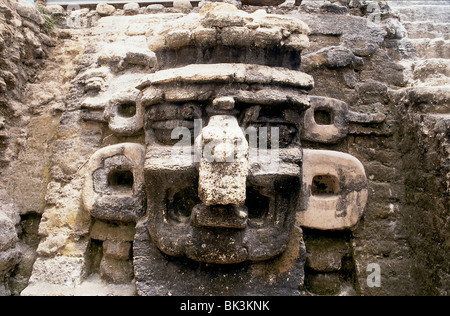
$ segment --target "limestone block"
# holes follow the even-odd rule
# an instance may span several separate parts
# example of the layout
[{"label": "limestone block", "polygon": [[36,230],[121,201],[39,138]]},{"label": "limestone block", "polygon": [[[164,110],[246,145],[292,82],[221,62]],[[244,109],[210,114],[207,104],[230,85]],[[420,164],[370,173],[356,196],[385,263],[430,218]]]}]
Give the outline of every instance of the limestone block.
[{"label": "limestone block", "polygon": [[62,235],[54,235],[56,236],[51,236],[47,237],[40,242],[37,250],[37,254],[40,256],[50,256],[54,255],[65,246],[68,239],[68,236]]},{"label": "limestone block", "polygon": [[117,241],[116,241],[107,240],[103,242],[103,252],[104,256],[115,259],[120,260],[126,260],[130,259],[131,247],[131,242]]},{"label": "limestone block", "polygon": [[130,66],[141,66],[148,69],[155,67],[156,63],[156,57],[154,53],[148,49],[134,46],[126,43],[116,43],[114,44],[107,44],[101,49],[97,59],[97,63],[102,66],[105,65],[109,65],[113,71],[121,71],[125,69]]},{"label": "limestone block", "polygon": [[138,3],[132,2],[130,3],[126,3],[123,8],[124,10],[125,15],[135,15],[139,13],[139,9],[140,7]]},{"label": "limestone block", "polygon": [[355,56],[353,52],[347,48],[340,46],[333,46],[322,49],[317,52],[310,54],[306,55],[302,60],[302,65],[304,69],[308,70],[312,70],[319,67],[324,66],[334,69],[335,68],[351,67],[359,69],[364,63],[362,58]]},{"label": "limestone block", "polygon": [[195,42],[196,44],[200,46],[207,47],[214,46],[216,43],[216,36],[217,32],[215,28],[207,28],[199,27],[192,31],[192,38]]},{"label": "limestone block", "polygon": [[154,13],[158,13],[164,10],[164,6],[161,4],[151,4],[153,5],[148,5],[145,10],[145,13],[150,14]]},{"label": "limestone block", "polygon": [[307,35],[303,34],[293,34],[284,42],[284,46],[291,49],[295,50],[300,51],[309,47],[310,45],[309,39],[308,39]]},{"label": "limestone block", "polygon": [[244,26],[246,22],[250,22],[253,20],[248,13],[238,10],[234,5],[226,3],[222,3],[208,2],[200,9],[200,14],[204,17],[201,24],[205,27],[217,27]]},{"label": "limestone block", "polygon": [[129,283],[133,278],[133,266],[131,261],[125,260],[119,260],[107,257],[103,257],[100,264],[100,277],[104,280],[109,281],[113,283]]},{"label": "limestone block", "polygon": [[339,271],[342,267],[342,260],[344,256],[349,254],[349,245],[342,239],[331,237],[319,237],[315,236],[306,241],[307,256],[306,265],[311,269],[318,272],[334,272]]},{"label": "limestone block", "polygon": [[135,225],[132,223],[127,223],[111,224],[98,220],[96,220],[92,226],[90,232],[90,237],[96,240],[107,241],[128,242],[133,241],[135,233]]},{"label": "limestone block", "polygon": [[174,8],[183,9],[191,9],[192,7],[192,5],[190,1],[186,0],[174,0],[173,2],[173,6]]},{"label": "limestone block", "polygon": [[14,224],[4,213],[0,212],[0,251],[3,251],[10,248],[14,247],[18,239]]},{"label": "limestone block", "polygon": [[217,82],[222,82],[227,83],[232,82],[239,83],[275,85],[276,84],[301,88],[306,89],[312,89],[314,85],[314,80],[311,76],[302,72],[279,67],[270,67],[261,65],[245,64],[228,64],[221,63],[217,64],[200,64],[190,65],[183,67],[159,71],[144,77],[141,81],[137,88],[141,90],[152,84],[155,85],[179,82],[194,83]]},{"label": "limestone block", "polygon": [[0,280],[3,281],[5,277],[8,277],[14,270],[17,264],[19,264],[22,256],[22,254],[18,248],[16,247],[17,248],[12,248],[4,251],[0,251]]},{"label": "limestone block", "polygon": [[27,18],[31,20],[39,25],[44,25],[45,21],[43,17],[38,10],[36,5],[33,4],[28,2],[22,1],[18,1],[17,4],[17,11],[19,15],[25,18]]},{"label": "limestone block", "polygon": [[63,6],[57,5],[48,5],[50,6],[46,6],[46,10],[51,13],[51,14],[56,16],[63,15],[66,11]]},{"label": "limestone block", "polygon": [[145,209],[145,194],[143,178],[143,170],[145,151],[144,146],[138,144],[128,143],[121,144],[105,147],[97,151],[91,158],[89,162],[82,194],[82,198],[84,207],[93,217],[104,220],[109,220],[129,222],[135,221],[141,216]]},{"label": "limestone block", "polygon": [[335,295],[339,293],[340,287],[340,281],[338,273],[328,273],[326,274],[320,273],[318,274],[312,274],[307,276],[306,282],[308,289],[314,293],[321,295]]},{"label": "limestone block", "polygon": [[108,16],[112,15],[115,11],[115,7],[109,4],[105,3],[99,3],[96,8],[97,13],[101,16]]},{"label": "limestone block", "polygon": [[116,134],[129,136],[138,133],[143,128],[143,111],[140,103],[136,102],[139,94],[139,90],[135,89],[124,91],[116,94],[111,98],[105,111],[105,118],[109,123],[109,129]]},{"label": "limestone block", "polygon": [[81,257],[77,257],[55,256],[57,257],[50,258],[38,257],[33,266],[33,271],[30,280],[28,288],[24,290],[23,295],[30,295],[26,293],[30,293],[32,296],[34,286],[36,286],[42,283],[63,285],[69,287],[74,287],[81,284],[85,276],[85,260]]},{"label": "limestone block", "polygon": [[[5,190],[0,190],[0,213],[2,213],[8,217],[14,226],[19,224],[20,220],[20,210],[18,206],[15,202],[8,194]],[[0,120],[1,122],[1,117]]]},{"label": "limestone block", "polygon": [[175,49],[189,45],[191,38],[191,32],[187,30],[176,30],[169,32],[166,37],[166,44],[168,48]]},{"label": "limestone block", "polygon": [[302,139],[315,142],[326,143],[334,143],[346,137],[348,132],[349,119],[348,118],[348,106],[345,102],[335,99],[324,97],[311,96],[310,101],[311,107],[305,111],[302,126]]},{"label": "limestone block", "polygon": [[250,42],[254,42],[254,34],[247,27],[237,26],[232,27],[224,28],[221,33],[221,37],[222,43],[226,46],[235,46],[240,47],[245,46],[249,46]]},{"label": "limestone block", "polygon": [[338,152],[323,150],[313,150],[305,149],[303,153],[303,186],[302,190],[303,198],[301,202],[301,210],[298,214],[298,219],[301,226],[315,229],[328,230],[339,230],[352,228],[357,224],[363,214],[366,204],[368,196],[367,180],[363,165],[354,157],[348,154]]}]

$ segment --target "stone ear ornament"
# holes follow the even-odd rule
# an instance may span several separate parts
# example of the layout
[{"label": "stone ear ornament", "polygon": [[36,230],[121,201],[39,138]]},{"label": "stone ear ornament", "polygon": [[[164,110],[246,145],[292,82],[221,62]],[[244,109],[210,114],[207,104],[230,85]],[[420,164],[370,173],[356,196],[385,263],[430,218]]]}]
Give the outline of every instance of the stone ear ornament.
[{"label": "stone ear ornament", "polygon": [[136,221],[145,212],[146,198],[143,179],[143,168],[145,152],[144,146],[132,143],[124,143],[105,147],[95,152],[88,162],[88,168],[83,188],[82,197],[84,208],[95,218],[107,221],[130,222]]},{"label": "stone ear ornament", "polygon": [[354,157],[348,154],[334,151],[303,149],[303,178],[301,205],[300,210],[297,215],[300,225],[304,227],[322,230],[341,230],[351,228],[357,224],[363,214],[368,196],[367,180],[363,165]]},{"label": "stone ear ornament", "polygon": [[302,124],[301,139],[306,141],[322,143],[336,143],[347,137],[350,123],[364,124],[377,123],[382,123],[385,119],[385,115],[381,113],[369,114],[364,114],[350,111],[347,103],[333,98],[318,96],[310,96],[310,108],[305,111],[302,118]]},{"label": "stone ear ornament", "polygon": [[105,109],[104,116],[112,132],[119,135],[128,136],[138,133],[143,128],[143,111],[141,106],[137,101],[139,94],[139,90],[135,89],[133,89],[119,93],[113,96]]}]

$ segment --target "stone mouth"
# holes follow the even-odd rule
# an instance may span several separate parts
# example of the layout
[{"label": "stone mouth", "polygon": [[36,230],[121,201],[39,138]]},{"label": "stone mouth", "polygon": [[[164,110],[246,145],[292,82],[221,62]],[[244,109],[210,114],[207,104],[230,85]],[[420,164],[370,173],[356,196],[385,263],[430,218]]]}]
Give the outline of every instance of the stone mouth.
[{"label": "stone mouth", "polygon": [[[173,256],[185,256],[190,259],[201,262],[221,264],[233,264],[248,261],[261,261],[270,259],[282,253],[286,247],[289,240],[293,221],[288,219],[295,217],[294,200],[281,195],[277,186],[271,190],[248,184],[246,192],[247,197],[244,205],[240,206],[232,205],[219,205],[207,206],[198,199],[195,187],[182,189],[166,197],[171,199],[166,201],[167,211],[163,211],[167,216],[161,219],[168,224],[164,230],[160,230],[161,225],[155,222],[152,226],[158,229],[157,234],[161,242],[157,242],[157,246],[161,251]],[[279,181],[271,179],[267,181],[273,182],[278,186]],[[177,247],[177,252],[167,253],[168,246],[172,252]]]},{"label": "stone mouth", "polygon": [[192,225],[198,227],[207,227],[226,228],[245,229],[247,225],[248,216],[248,212],[247,207],[243,206],[225,205],[207,206],[203,204],[197,204],[193,209],[191,217]]}]

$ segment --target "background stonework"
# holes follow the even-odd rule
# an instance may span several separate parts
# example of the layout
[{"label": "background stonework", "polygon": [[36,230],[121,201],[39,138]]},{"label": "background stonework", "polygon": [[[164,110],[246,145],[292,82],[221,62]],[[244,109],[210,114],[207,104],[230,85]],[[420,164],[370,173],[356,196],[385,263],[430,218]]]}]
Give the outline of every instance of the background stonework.
[{"label": "background stonework", "polygon": [[[303,295],[449,295],[449,248],[450,141],[448,36],[450,5],[449,1],[373,1],[351,0],[327,1],[303,0],[299,7],[287,2],[277,7],[241,7],[250,14],[261,8],[271,13],[289,16],[304,22],[309,26],[310,47],[302,51],[300,70],[312,76],[316,85],[309,95],[333,98],[346,102],[351,113],[347,136],[327,144],[303,140],[302,148],[333,150],[351,154],[362,162],[368,179],[368,203],[363,217],[355,227],[340,232],[302,228],[306,258],[304,285],[300,290]],[[157,25],[178,21],[189,13],[199,11],[196,7],[129,6],[125,9],[100,6],[96,10],[84,9],[72,13],[73,25],[67,26],[68,13],[61,7],[35,7],[22,1],[0,0],[0,295],[77,295],[84,293],[103,295],[136,295],[129,246],[140,228],[130,224],[113,225],[91,217],[83,208],[81,194],[89,159],[98,150],[107,146],[126,142],[145,143],[144,131],[139,129],[131,133],[117,133],[103,114],[109,100],[118,92],[136,87],[142,76],[160,69],[170,63],[148,49],[146,33]],[[381,287],[367,287],[368,267],[373,262],[381,267]]]}]

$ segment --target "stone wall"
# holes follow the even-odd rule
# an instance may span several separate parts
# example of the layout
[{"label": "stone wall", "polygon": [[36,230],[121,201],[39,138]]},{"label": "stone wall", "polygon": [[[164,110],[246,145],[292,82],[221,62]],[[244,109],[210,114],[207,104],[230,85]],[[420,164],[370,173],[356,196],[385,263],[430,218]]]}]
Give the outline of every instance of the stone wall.
[{"label": "stone wall", "polygon": [[0,1],[0,8],[0,165],[1,181],[0,185],[2,206],[0,210],[2,238],[0,250],[0,291],[3,295],[18,294],[27,284],[35,257],[35,250],[38,244],[37,230],[45,202],[44,198],[48,179],[47,170],[49,163],[48,159],[50,154],[52,125],[58,124],[59,119],[47,114],[43,106],[53,101],[54,97],[48,90],[52,88],[39,84],[44,63],[56,43],[51,34],[53,27],[50,17],[42,14],[36,6],[27,3],[14,1]]},{"label": "stone wall", "polygon": [[[123,9],[100,4],[96,10],[83,9],[69,14],[59,7],[36,8],[30,5],[2,0],[0,8],[4,18],[0,27],[0,92],[0,122],[1,188],[0,230],[7,232],[0,241],[0,293],[7,295],[76,295],[82,293],[105,295],[136,295],[132,249],[136,231],[143,230],[133,222],[121,223],[91,217],[83,203],[82,191],[91,157],[101,148],[124,143],[145,144],[146,135],[139,125],[133,131],[116,128],[108,112],[110,100],[123,102],[132,98],[143,76],[164,68],[179,67],[190,62],[190,51],[159,51],[160,35],[168,32],[155,26],[168,25],[181,33],[171,32],[171,48],[184,45],[180,40],[182,31],[193,27],[182,18],[199,10],[180,0],[173,7],[128,5]],[[448,251],[449,169],[448,70],[444,58],[448,39],[440,39],[439,22],[433,21],[433,29],[423,36],[434,37],[429,41],[413,39],[421,29],[403,14],[415,9],[410,7],[397,14],[383,1],[304,1],[299,7],[289,2],[277,7],[263,7],[267,12],[305,22],[309,27],[309,47],[302,50],[301,63],[284,63],[282,67],[297,67],[314,78],[314,87],[308,95],[335,99],[345,103],[348,108],[344,115],[349,128],[334,138],[317,141],[317,136],[301,138],[303,149],[316,149],[344,152],[355,156],[364,167],[368,181],[368,201],[363,215],[356,225],[337,230],[304,227],[296,232],[305,243],[297,246],[306,251],[304,282],[300,282],[300,293],[306,295],[446,295],[448,287]],[[369,287],[370,264],[380,265],[381,286]],[[317,120],[329,121],[338,118],[339,112],[323,112]],[[254,13],[261,7],[243,6],[245,12]],[[299,215],[295,226],[302,226],[304,219]]]}]

